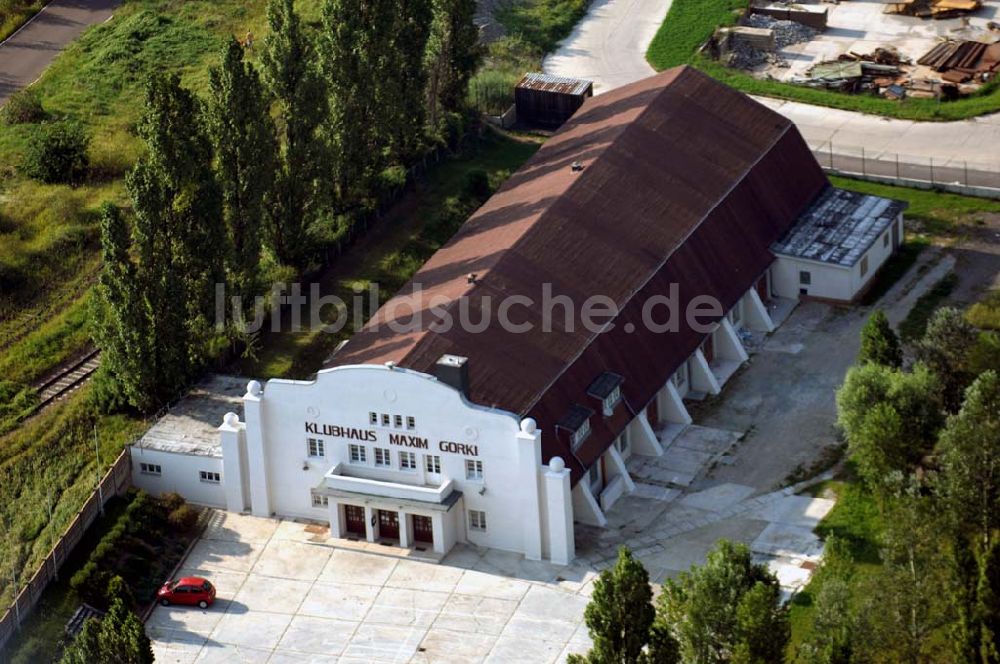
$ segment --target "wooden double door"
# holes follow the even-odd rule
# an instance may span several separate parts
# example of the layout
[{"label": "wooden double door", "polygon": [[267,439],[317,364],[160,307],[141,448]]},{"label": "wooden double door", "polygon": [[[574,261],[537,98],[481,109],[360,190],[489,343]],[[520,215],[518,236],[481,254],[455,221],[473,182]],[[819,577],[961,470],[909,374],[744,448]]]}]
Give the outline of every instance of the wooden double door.
[{"label": "wooden double door", "polygon": [[414,541],[424,543],[433,544],[433,528],[432,519],[429,517],[414,515],[412,516]]},{"label": "wooden double door", "polygon": [[385,539],[399,539],[399,513],[395,511],[385,510],[377,510],[378,515],[379,537]]},{"label": "wooden double door", "polygon": [[365,511],[364,507],[353,505],[344,505],[345,515],[346,532],[365,538],[366,536]]}]

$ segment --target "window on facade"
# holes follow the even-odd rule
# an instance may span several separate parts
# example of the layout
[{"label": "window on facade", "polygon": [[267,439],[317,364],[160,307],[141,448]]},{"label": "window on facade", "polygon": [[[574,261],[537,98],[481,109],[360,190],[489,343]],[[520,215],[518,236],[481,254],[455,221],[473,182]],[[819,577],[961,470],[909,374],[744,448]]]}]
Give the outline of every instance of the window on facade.
[{"label": "window on facade", "polygon": [[399,451],[400,470],[412,471],[417,469],[415,453],[407,451]]},{"label": "window on facade", "polygon": [[441,474],[441,457],[436,455],[425,455],[425,464],[426,472],[434,474]]},{"label": "window on facade", "polygon": [[407,429],[411,430],[415,429],[416,424],[415,423],[415,417],[411,416],[409,416],[405,419],[407,419]]},{"label": "window on facade", "polygon": [[588,478],[591,490],[594,496],[598,496],[603,489],[603,476],[601,470],[601,463],[598,459],[590,469],[588,473]]},{"label": "window on facade", "polygon": [[213,483],[221,483],[221,477],[220,473],[216,472],[208,471],[200,471],[199,475],[202,482]]},{"label": "window on facade", "polygon": [[486,514],[484,511],[474,510],[469,510],[469,526],[471,530],[480,531],[486,531]]},{"label": "window on facade", "polygon": [[605,416],[610,416],[614,411],[615,407],[622,398],[621,385],[615,387],[612,391],[603,401],[603,411]]},{"label": "window on facade", "polygon": [[308,457],[325,457],[325,444],[323,440],[312,438],[307,438]]},{"label": "window on facade", "polygon": [[397,428],[402,428],[403,424],[403,419],[401,415],[395,415],[394,418],[394,426]]},{"label": "window on facade", "polygon": [[861,259],[860,266],[860,276],[865,276],[868,271],[869,264],[868,261],[868,256],[866,255]]},{"label": "window on facade", "polygon": [[329,497],[325,495],[312,494],[312,507],[329,507]]},{"label": "window on facade", "polygon": [[162,469],[160,465],[156,464],[140,463],[140,470],[141,474],[160,476],[162,473]]},{"label": "window on facade", "polygon": [[382,414],[382,426],[386,426],[386,427],[390,426],[390,421],[391,423],[390,416],[387,414]]},{"label": "window on facade", "polygon": [[391,466],[391,462],[390,449],[377,447],[374,450],[374,462],[375,466],[383,467],[387,467]]},{"label": "window on facade", "polygon": [[616,440],[616,447],[620,453],[624,454],[628,451],[629,447],[629,442],[627,432],[623,432]]},{"label": "window on facade", "polygon": [[375,412],[370,412],[369,415],[369,421],[371,425],[377,425],[378,423],[378,414]]},{"label": "window on facade", "polygon": [[887,231],[887,233],[883,235],[883,247],[887,247],[889,243],[889,234]]},{"label": "window on facade", "polygon": [[687,380],[687,364],[686,362],[680,366],[673,376],[673,380],[675,387],[679,388],[683,388],[686,384]]},{"label": "window on facade", "polygon": [[366,453],[366,449],[364,446],[353,444],[349,444],[349,457],[351,463],[367,463]]},{"label": "window on facade", "polygon": [[811,285],[811,273],[807,271],[799,271],[799,278],[800,284],[807,285]]},{"label": "window on facade", "polygon": [[741,304],[738,302],[731,310],[728,315],[728,318],[731,324],[735,326],[739,325],[741,321]]},{"label": "window on facade", "polygon": [[574,450],[588,437],[591,431],[591,425],[589,419],[584,421],[580,427],[573,432],[571,442]]},{"label": "window on facade", "polygon": [[465,459],[466,479],[471,480],[481,480],[483,477],[483,464],[481,460]]}]

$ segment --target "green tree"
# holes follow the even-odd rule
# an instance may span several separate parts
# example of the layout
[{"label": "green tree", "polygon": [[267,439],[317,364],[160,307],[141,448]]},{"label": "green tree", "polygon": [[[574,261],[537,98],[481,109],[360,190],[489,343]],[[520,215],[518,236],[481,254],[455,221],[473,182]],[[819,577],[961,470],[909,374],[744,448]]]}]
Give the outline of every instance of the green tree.
[{"label": "green tree", "polygon": [[882,567],[872,580],[865,594],[867,601],[865,609],[867,633],[858,643],[863,661],[869,660],[920,663],[941,661],[939,631],[952,620],[948,598],[948,567],[940,542],[942,523],[935,510],[934,501],[915,480],[911,480],[888,502],[881,541]]},{"label": "green tree", "polygon": [[1000,375],[991,370],[982,374],[967,390],[965,401],[957,414],[949,418],[940,438],[938,449],[941,466],[939,477],[939,487],[954,523],[963,531],[972,535],[985,549],[989,548],[992,535],[1000,525]]},{"label": "green tree", "polygon": [[426,52],[428,120],[432,131],[440,133],[446,114],[462,111],[466,105],[470,79],[477,69],[482,54],[478,45],[478,30],[473,20],[476,9],[476,0],[434,0],[432,24]]},{"label": "green tree", "polygon": [[652,603],[652,592],[647,572],[641,563],[635,559],[626,547],[620,547],[615,567],[603,571],[594,584],[594,592],[585,612],[585,621],[594,644],[586,658],[573,657],[570,661],[606,664],[626,664],[638,662],[650,637],[650,631],[655,615],[655,610]]},{"label": "green tree", "polygon": [[48,183],[75,183],[84,176],[89,162],[87,154],[89,139],[82,127],[78,124],[70,122],[58,122],[43,126],[29,138],[21,164],[21,171],[29,177]]},{"label": "green tree", "polygon": [[259,75],[253,65],[244,61],[244,48],[232,38],[225,48],[221,67],[210,70],[210,100],[208,104],[208,128],[214,145],[218,174],[223,196],[225,220],[231,247],[227,263],[230,283],[246,303],[256,292],[261,250],[261,232],[264,226],[265,202],[273,184],[276,159],[275,128],[269,114],[269,107]]},{"label": "green tree", "polygon": [[861,347],[858,359],[859,364],[874,363],[893,368],[900,368],[902,364],[902,353],[898,337],[891,327],[885,313],[881,310],[876,310],[871,314],[861,332]]},{"label": "green tree", "polygon": [[851,455],[868,485],[878,488],[892,471],[907,471],[918,463],[935,438],[943,419],[940,401],[938,381],[925,367],[918,365],[911,374],[877,364],[870,363],[851,368],[837,393],[838,423],[844,431]]},{"label": "green tree", "polygon": [[423,149],[426,127],[426,110],[424,99],[427,82],[427,75],[424,60],[428,42],[432,17],[432,0],[397,0],[395,20],[392,27],[392,44],[387,51],[386,84],[381,87],[383,102],[387,108],[389,127],[393,130],[391,154],[405,163],[417,156]]},{"label": "green tree", "polygon": [[945,406],[949,412],[956,412],[961,405],[963,393],[974,377],[970,369],[970,358],[977,345],[978,336],[974,327],[968,322],[960,311],[954,308],[947,307],[936,310],[927,326],[924,336],[915,346],[917,359],[927,365],[940,379]]},{"label": "green tree", "polygon": [[102,224],[104,269],[97,293],[95,337],[103,351],[102,364],[131,404],[145,411],[174,397],[212,352],[215,285],[224,281],[223,257],[226,239],[221,214],[221,198],[211,167],[212,147],[201,129],[199,109],[195,98],[180,86],[177,76],[152,76],[147,85],[144,112],[137,128],[148,149],[125,180],[132,206],[131,242],[128,225],[118,210],[106,208]]},{"label": "green tree", "polygon": [[667,582],[660,597],[658,609],[663,622],[677,640],[682,661],[692,664],[719,664],[727,662],[780,662],[789,637],[789,627],[786,609],[782,606],[777,578],[763,565],[753,563],[749,547],[723,540],[709,553],[705,564]]},{"label": "green tree", "polygon": [[853,651],[853,636],[856,621],[851,601],[851,586],[853,579],[853,558],[847,542],[831,534],[825,543],[822,562],[814,578],[822,580],[819,590],[813,598],[814,614],[811,631],[800,649],[796,661],[811,664],[850,664]]},{"label": "green tree", "polygon": [[151,664],[154,660],[150,641],[138,616],[128,608],[122,598],[114,598],[106,615],[99,621],[90,618],[85,624],[81,632],[65,651],[61,660],[62,664]]},{"label": "green tree", "polygon": [[268,92],[276,101],[280,150],[277,170],[268,204],[267,243],[282,263],[299,268],[305,267],[310,251],[309,230],[322,211],[323,203],[318,179],[324,167],[325,153],[318,130],[327,116],[326,91],[317,70],[314,44],[303,30],[292,0],[270,0],[266,10],[270,31],[263,41],[261,60],[263,66],[262,77]]},{"label": "green tree", "polygon": [[329,93],[330,107],[330,142],[337,159],[335,170],[341,206],[345,208],[365,206],[374,189],[375,178],[386,164],[393,134],[391,122],[398,119],[395,112],[396,104],[385,104],[393,80],[389,68],[394,23],[398,9],[391,0],[325,0],[323,7],[323,29],[319,47],[321,71]]}]

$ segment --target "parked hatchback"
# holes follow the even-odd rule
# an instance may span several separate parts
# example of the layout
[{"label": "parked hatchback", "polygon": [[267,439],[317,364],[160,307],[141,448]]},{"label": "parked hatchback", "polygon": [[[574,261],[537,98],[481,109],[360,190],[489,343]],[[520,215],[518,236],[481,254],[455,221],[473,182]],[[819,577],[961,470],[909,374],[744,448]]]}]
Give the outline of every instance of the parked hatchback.
[{"label": "parked hatchback", "polygon": [[165,583],[158,591],[158,601],[165,606],[172,604],[185,605],[195,605],[203,609],[213,604],[216,596],[216,588],[206,579],[199,577],[187,577]]}]

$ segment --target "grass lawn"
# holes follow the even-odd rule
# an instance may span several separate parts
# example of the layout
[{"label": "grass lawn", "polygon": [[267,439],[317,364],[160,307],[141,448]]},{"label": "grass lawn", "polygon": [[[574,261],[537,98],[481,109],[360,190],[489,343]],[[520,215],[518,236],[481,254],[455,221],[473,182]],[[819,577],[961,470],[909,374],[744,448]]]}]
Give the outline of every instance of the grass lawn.
[{"label": "grass lawn", "polygon": [[[809,491],[815,497],[836,498],[836,505],[816,528],[816,534],[825,539],[833,535],[845,542],[853,560],[852,581],[854,585],[878,571],[880,564],[878,539],[881,528],[881,517],[874,497],[863,491],[858,483],[850,479],[838,479],[819,484]],[[794,661],[797,650],[811,632],[814,612],[813,599],[822,587],[827,572],[821,568],[806,587],[793,598],[790,607],[791,637],[788,649],[788,661]]]},{"label": "grass lawn", "polygon": [[0,0],[0,42],[4,41],[20,28],[46,5],[49,0]]},{"label": "grass lawn", "polygon": [[[439,223],[442,215],[449,215],[460,224],[478,204],[467,200],[464,194],[470,173],[485,170],[494,186],[516,169],[538,149],[539,143],[517,139],[489,130],[482,140],[464,153],[451,158],[430,170],[425,180],[399,202],[331,269],[317,277],[321,295],[336,295],[349,304],[353,301],[354,288],[366,289],[369,283],[379,283],[382,302],[391,297],[452,233],[440,233]],[[262,334],[256,355],[236,362],[228,371],[245,376],[305,378],[315,372],[340,341],[350,336],[354,329],[349,325],[337,333],[327,333],[319,329]],[[327,321],[333,321],[333,311],[328,311]],[[353,321],[355,314],[351,310],[348,320]],[[364,319],[373,312],[365,311]]]},{"label": "grass lawn", "polygon": [[901,322],[898,329],[901,340],[905,342],[914,342],[923,336],[929,321],[936,310],[945,304],[946,300],[959,282],[959,277],[954,272],[950,272],[917,300],[905,319]]},{"label": "grass lawn", "polygon": [[941,103],[933,99],[908,99],[898,102],[868,95],[850,95],[778,82],[757,79],[739,70],[728,68],[696,52],[718,26],[733,24],[738,16],[738,12],[747,6],[746,0],[673,0],[667,16],[647,50],[647,59],[656,70],[690,63],[728,85],[748,93],[787,99],[818,105],[913,120],[957,120],[994,112],[1000,109],[1000,84],[994,82],[983,87],[977,94],[956,101]]}]

